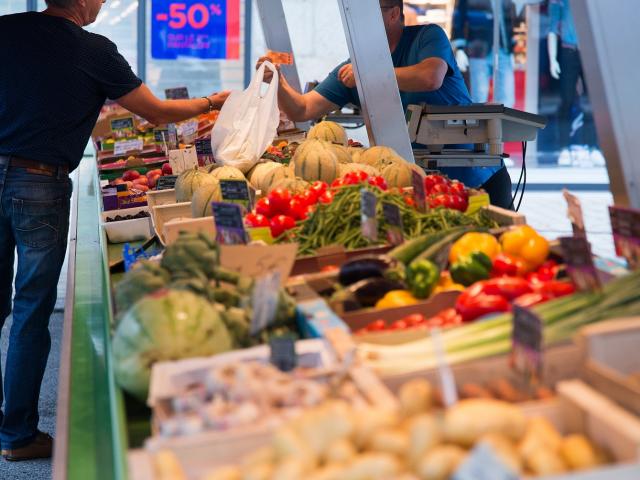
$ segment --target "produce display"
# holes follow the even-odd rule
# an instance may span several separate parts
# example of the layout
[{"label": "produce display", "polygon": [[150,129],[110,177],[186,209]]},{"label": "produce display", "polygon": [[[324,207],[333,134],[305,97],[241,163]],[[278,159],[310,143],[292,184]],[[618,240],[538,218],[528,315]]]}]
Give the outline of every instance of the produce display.
[{"label": "produce display", "polygon": [[141,174],[137,169],[131,169],[124,172],[122,176],[111,181],[109,185],[116,186],[126,184],[129,190],[135,190],[145,192],[156,188],[158,178],[168,175],[172,175],[172,167],[166,162],[161,168],[149,170],[146,174]]},{"label": "produce display", "polygon": [[150,215],[148,212],[144,211],[140,211],[140,212],[134,215],[127,215],[123,216],[119,215],[115,215],[114,217],[107,217],[105,221],[109,223],[112,222],[128,220],[144,218],[148,218]]},{"label": "produce display", "polygon": [[527,417],[519,407],[496,399],[466,399],[443,411],[434,409],[431,384],[423,380],[412,380],[400,388],[400,407],[398,411],[351,407],[343,402],[331,401],[309,410],[277,431],[268,445],[243,459],[240,465],[223,467],[206,474],[202,480],[233,480],[246,478],[335,480],[394,479],[447,480],[464,465],[480,445],[491,450],[505,471],[515,475],[545,475],[594,468],[607,462],[606,455],[583,434],[575,433],[563,436],[545,416]]}]

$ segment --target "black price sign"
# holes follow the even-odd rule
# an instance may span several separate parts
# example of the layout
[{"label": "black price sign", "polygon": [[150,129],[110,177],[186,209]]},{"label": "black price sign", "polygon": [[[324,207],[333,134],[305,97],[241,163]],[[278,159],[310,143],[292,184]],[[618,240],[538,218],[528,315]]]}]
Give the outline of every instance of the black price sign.
[{"label": "black price sign", "polygon": [[585,237],[560,237],[560,242],[564,260],[567,266],[567,270],[573,282],[580,291],[594,291],[601,289],[601,282],[593,261],[593,257],[590,244]]},{"label": "black price sign", "polygon": [[189,93],[187,87],[179,87],[175,88],[165,89],[165,93],[166,99],[172,100],[189,99]]},{"label": "black price sign", "polygon": [[169,130],[166,128],[157,128],[153,130],[155,143],[159,145],[164,145],[164,144],[169,142]]},{"label": "black price sign", "polygon": [[640,210],[620,207],[610,207],[609,210],[616,254],[621,257],[625,258],[630,269],[635,270],[640,269]]},{"label": "black price sign", "polygon": [[426,211],[427,206],[426,195],[426,191],[424,183],[423,176],[418,172],[412,169],[412,179],[413,193],[416,203],[418,210],[422,212]]},{"label": "black price sign", "polygon": [[392,245],[398,245],[404,242],[402,216],[399,208],[397,205],[389,203],[383,203],[383,215],[386,223],[387,237],[388,243]]},{"label": "black price sign", "polygon": [[168,134],[167,145],[170,150],[177,149],[178,147],[178,133],[176,124],[171,123],[173,124],[168,124]]},{"label": "black price sign", "polygon": [[295,349],[295,339],[291,336],[281,336],[272,338],[269,342],[270,348],[270,362],[280,370],[284,372],[288,372],[294,369],[297,365],[297,355]]},{"label": "black price sign", "polygon": [[375,194],[364,187],[361,191],[361,223],[362,233],[364,237],[372,242],[376,242],[378,239],[378,224],[376,215],[377,207],[377,198]]},{"label": "black price sign", "polygon": [[542,358],[543,324],[541,318],[530,309],[514,305],[513,308],[513,318],[512,341],[511,364],[514,369],[524,374],[527,379],[539,379],[542,371]]},{"label": "black price sign", "polygon": [[113,132],[132,131],[134,130],[134,122],[133,117],[126,117],[122,118],[114,119],[110,121],[111,129]]},{"label": "black price sign", "polygon": [[195,147],[197,155],[201,156],[202,155],[208,156],[212,156],[213,154],[211,142],[211,138],[202,138],[204,139],[199,139],[194,142]]},{"label": "black price sign", "polygon": [[251,210],[251,198],[248,183],[244,180],[220,180],[221,195],[223,200],[230,203],[237,203],[243,206],[248,210]]},{"label": "black price sign", "polygon": [[156,190],[167,190],[175,188],[176,181],[178,177],[177,175],[169,175],[165,176],[162,176],[158,178],[156,186]]},{"label": "black price sign", "polygon": [[233,203],[212,202],[212,209],[216,230],[216,236],[219,243],[231,245],[236,244],[247,244],[247,235],[244,224],[244,209],[241,205]]}]

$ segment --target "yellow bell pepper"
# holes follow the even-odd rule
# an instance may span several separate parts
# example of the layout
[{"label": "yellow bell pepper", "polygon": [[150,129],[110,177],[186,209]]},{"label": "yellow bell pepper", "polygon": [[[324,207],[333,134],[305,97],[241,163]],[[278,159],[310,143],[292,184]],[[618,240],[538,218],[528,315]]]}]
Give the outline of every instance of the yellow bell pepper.
[{"label": "yellow bell pepper", "polygon": [[416,304],[420,301],[412,295],[408,290],[394,290],[388,292],[385,296],[378,301],[375,306],[376,308],[381,309],[399,307]]},{"label": "yellow bell pepper", "polygon": [[492,260],[501,252],[501,248],[499,242],[493,235],[486,233],[471,232],[464,235],[452,245],[449,256],[449,262],[452,264],[457,262],[460,258],[475,252],[480,252],[484,253]]},{"label": "yellow bell pepper", "polygon": [[440,279],[437,285],[434,290],[433,294],[449,291],[464,291],[466,287],[461,284],[455,283],[452,279],[450,274],[447,270],[441,273]]},{"label": "yellow bell pepper", "polygon": [[549,242],[535,231],[531,226],[523,225],[514,228],[504,233],[500,238],[500,243],[504,252],[517,258],[524,262],[525,268],[528,272],[535,270],[546,261],[549,254]]}]

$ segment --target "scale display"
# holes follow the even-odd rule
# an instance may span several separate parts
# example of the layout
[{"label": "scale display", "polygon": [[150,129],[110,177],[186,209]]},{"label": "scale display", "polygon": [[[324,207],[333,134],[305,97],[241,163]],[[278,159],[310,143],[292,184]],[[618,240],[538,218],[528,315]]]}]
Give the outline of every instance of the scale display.
[{"label": "scale display", "polygon": [[151,25],[151,48],[152,58],[157,59],[173,60],[182,57],[188,57],[204,59],[226,59],[235,60],[239,59],[240,47],[240,0],[177,1],[165,0],[153,0],[152,4]]}]

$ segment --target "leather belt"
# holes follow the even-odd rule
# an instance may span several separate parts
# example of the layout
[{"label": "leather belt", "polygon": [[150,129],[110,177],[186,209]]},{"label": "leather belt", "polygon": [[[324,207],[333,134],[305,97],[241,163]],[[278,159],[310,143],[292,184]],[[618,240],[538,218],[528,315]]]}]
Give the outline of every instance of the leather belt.
[{"label": "leather belt", "polygon": [[69,171],[68,166],[57,166],[36,161],[13,156],[4,156],[0,155],[0,165],[7,165],[14,168],[24,168],[30,173],[40,174],[49,176],[68,175]]}]

